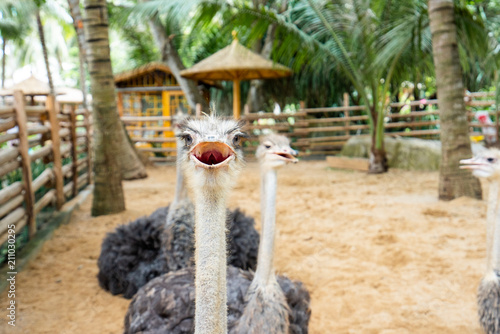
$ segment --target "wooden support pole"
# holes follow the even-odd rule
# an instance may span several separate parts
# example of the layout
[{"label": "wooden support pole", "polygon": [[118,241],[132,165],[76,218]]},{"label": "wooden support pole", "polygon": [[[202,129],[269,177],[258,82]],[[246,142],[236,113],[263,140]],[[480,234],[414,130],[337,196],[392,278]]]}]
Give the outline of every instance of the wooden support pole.
[{"label": "wooden support pole", "polygon": [[36,222],[34,212],[34,194],[32,190],[32,181],[31,160],[29,154],[29,147],[27,123],[27,118],[25,110],[25,98],[21,90],[16,90],[14,93],[14,105],[17,124],[19,131],[19,145],[18,147],[21,158],[21,163],[23,178],[24,198],[26,206],[27,223],[28,225],[30,239],[36,234]]},{"label": "wooden support pole", "polygon": [[72,167],[72,175],[73,185],[72,196],[76,196],[78,192],[77,183],[78,174],[76,161],[78,160],[77,144],[76,129],[76,116],[75,111],[76,105],[72,105],[70,112],[70,129],[71,145]]},{"label": "wooden support pole", "polygon": [[240,119],[241,113],[241,100],[240,96],[241,92],[240,85],[240,80],[234,80],[233,83],[233,116],[236,120]]},{"label": "wooden support pole", "polygon": [[121,92],[118,92],[117,95],[117,107],[120,117],[123,116],[123,96]]},{"label": "wooden support pole", "polygon": [[47,96],[46,105],[48,111],[48,115],[49,121],[51,125],[51,136],[53,152],[53,158],[54,162],[53,169],[55,177],[56,201],[56,206],[58,210],[61,208],[65,200],[64,196],[63,187],[62,158],[60,150],[61,142],[59,132],[59,125],[57,115],[59,112],[59,105],[57,104],[53,95]]},{"label": "wooden support pole", "polygon": [[246,116],[250,114],[249,104],[248,106],[248,104],[244,104],[244,115]]},{"label": "wooden support pole", "polygon": [[201,117],[202,109],[202,107],[200,103],[197,103],[196,105],[195,116],[198,117],[196,118]]},{"label": "wooden support pole", "polygon": [[87,176],[88,174],[88,181],[87,179],[88,184],[92,184],[92,176],[93,170],[92,159],[91,130],[92,124],[91,126],[90,115],[91,115],[87,108],[85,110],[84,117],[84,121],[86,133],[86,137],[87,161],[88,171]]},{"label": "wooden support pole", "polygon": [[345,122],[346,130],[345,135],[348,136],[350,135],[349,127],[350,123],[349,118],[349,110],[347,109],[349,106],[349,95],[348,93],[344,93],[343,96],[343,105],[346,109],[344,111],[344,115],[343,115],[346,121]]}]

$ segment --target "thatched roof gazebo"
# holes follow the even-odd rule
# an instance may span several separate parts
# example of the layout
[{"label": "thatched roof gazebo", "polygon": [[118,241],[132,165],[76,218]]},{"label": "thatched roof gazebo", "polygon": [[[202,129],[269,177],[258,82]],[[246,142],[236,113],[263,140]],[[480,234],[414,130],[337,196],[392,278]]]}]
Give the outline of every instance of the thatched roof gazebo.
[{"label": "thatched roof gazebo", "polygon": [[158,87],[163,86],[178,86],[169,67],[163,63],[159,62],[152,62],[130,70],[119,73],[114,76],[114,80],[117,88],[139,86],[143,87],[148,86],[154,86]]},{"label": "thatched roof gazebo", "polygon": [[241,107],[240,96],[240,80],[269,79],[291,76],[292,72],[289,68],[280,64],[274,63],[240,44],[236,37],[231,44],[188,69],[181,71],[181,75],[187,78],[202,80],[228,80],[233,81],[233,114],[236,119],[240,118]]},{"label": "thatched roof gazebo", "polygon": [[[48,83],[40,80],[34,76],[32,74],[29,78],[22,81],[6,89],[0,90],[0,96],[11,96],[15,90],[21,90],[25,96],[31,97],[31,103],[34,104],[35,102],[35,96],[48,96],[50,93],[50,87]],[[56,95],[60,93],[56,91]]]},{"label": "thatched roof gazebo", "polygon": [[24,95],[36,96],[38,95],[45,96],[50,94],[50,87],[48,83],[40,80],[35,77],[36,76],[31,75],[28,79],[22,81],[9,88],[12,90],[22,90]]}]

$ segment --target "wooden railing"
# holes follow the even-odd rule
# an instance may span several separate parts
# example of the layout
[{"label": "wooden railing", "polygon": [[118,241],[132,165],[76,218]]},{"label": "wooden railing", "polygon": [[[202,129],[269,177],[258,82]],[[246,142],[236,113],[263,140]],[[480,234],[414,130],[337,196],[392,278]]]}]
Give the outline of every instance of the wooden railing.
[{"label": "wooden railing", "polygon": [[[350,106],[348,95],[344,93],[344,102],[342,107],[320,108],[306,108],[302,106],[296,113],[275,115],[270,113],[248,114],[241,117],[249,123],[248,129],[254,136],[267,130],[284,134],[291,138],[294,147],[300,150],[302,155],[322,155],[337,154],[345,143],[353,136],[365,136],[369,134],[370,127],[364,106]],[[407,103],[391,103],[384,120],[384,128],[386,136],[403,137],[412,137],[428,139],[440,139],[440,129],[438,100],[424,100]],[[499,112],[495,105],[494,92],[482,93],[466,93],[465,100],[468,111],[470,130],[470,135],[474,137],[482,135],[482,129],[489,127],[495,128],[498,142],[499,124]],[[477,111],[486,111],[493,120],[493,124],[480,124],[474,116]],[[247,152],[252,153],[258,143],[253,139]]]},{"label": "wooden railing", "polygon": [[[92,174],[91,145],[91,114],[86,110],[78,107],[76,103],[58,104],[53,96],[48,96],[44,106],[27,106],[25,97],[21,91],[14,91],[14,105],[0,107],[0,180],[3,180],[0,192],[0,246],[7,241],[8,230],[15,226],[15,232],[19,234],[26,225],[29,232],[29,238],[33,238],[37,232],[37,216],[46,206],[53,206],[55,210],[60,209],[68,198],[74,197],[82,188],[91,183]],[[21,178],[9,184],[7,178],[15,179],[13,175],[20,172]],[[32,166],[37,168],[37,174],[33,175]]]},{"label": "wooden railing", "polygon": [[[345,143],[353,136],[365,136],[369,134],[370,127],[368,116],[365,110],[365,106],[349,105],[349,94],[344,94],[343,106],[323,108],[307,108],[302,105],[296,112],[279,114],[269,113],[251,113],[245,112],[241,117],[246,123],[245,129],[251,136],[245,149],[248,157],[253,154],[258,143],[258,136],[271,131],[277,133],[283,134],[291,138],[293,146],[301,151],[301,156],[337,154]],[[384,128],[387,136],[412,137],[430,139],[439,139],[440,131],[438,100],[424,100],[407,103],[390,103],[384,122]],[[176,150],[173,132],[177,117],[162,116],[136,117],[122,116],[122,120],[125,124],[133,141],[140,144],[138,150],[150,155],[149,160],[154,161],[175,161]],[[469,93],[464,97],[468,110],[472,137],[482,135],[481,128],[495,127],[498,135],[498,110],[495,106],[494,92],[488,93]],[[492,124],[480,124],[474,116],[476,112],[485,108],[495,122]],[[135,135],[139,133],[156,133],[153,137],[145,135]],[[194,117],[201,117],[199,107]],[[164,136],[167,131],[171,136]]]},{"label": "wooden railing", "polygon": [[[121,119],[125,125],[131,139],[136,145],[137,150],[149,155],[149,161],[162,162],[175,161],[175,151],[176,153],[175,143],[176,139],[173,135],[173,127],[171,124],[175,121],[175,117],[165,116],[122,116]],[[157,134],[153,136],[148,136],[148,132]],[[169,133],[170,137],[162,136],[165,133]]]}]

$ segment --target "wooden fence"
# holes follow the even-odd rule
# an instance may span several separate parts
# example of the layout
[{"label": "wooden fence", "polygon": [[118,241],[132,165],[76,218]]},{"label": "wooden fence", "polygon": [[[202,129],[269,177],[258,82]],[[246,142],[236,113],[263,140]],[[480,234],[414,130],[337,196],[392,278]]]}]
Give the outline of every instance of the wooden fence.
[{"label": "wooden fence", "polygon": [[[302,156],[313,155],[317,156],[337,154],[345,143],[353,136],[365,136],[369,134],[369,121],[364,106],[350,105],[348,94],[344,94],[343,106],[324,108],[307,108],[303,106],[293,113],[283,113],[276,115],[272,113],[247,113],[242,114],[242,120],[246,121],[246,129],[251,137],[245,149],[248,157],[253,154],[258,143],[257,137],[270,131],[283,134],[291,138],[294,147],[300,150]],[[385,133],[389,136],[412,137],[428,139],[439,139],[440,129],[438,100],[423,100],[406,103],[390,103],[384,122]],[[136,143],[140,143],[138,150],[150,155],[149,160],[154,161],[175,161],[175,138],[164,136],[165,132],[172,133],[176,117],[153,116],[147,117],[137,117],[123,116],[122,120],[131,134],[131,139]],[[495,128],[498,141],[498,109],[495,105],[494,92],[488,93],[469,93],[464,97],[468,111],[472,137],[482,136],[481,130],[488,127]],[[494,119],[494,124],[481,124],[473,115],[479,111],[486,111]],[[157,133],[154,137],[133,134],[146,133]],[[198,108],[195,117],[200,117],[200,112]]]},{"label": "wooden fence", "polygon": [[[302,106],[296,113],[275,115],[270,113],[266,114],[248,114],[243,117],[249,124],[248,129],[255,135],[266,129],[283,134],[290,137],[295,147],[301,151],[301,155],[327,155],[338,154],[344,144],[353,136],[365,136],[369,134],[369,121],[364,106],[353,106],[349,104],[349,95],[344,93],[344,102],[342,107],[318,108],[306,108]],[[423,100],[407,103],[391,103],[384,120],[384,128],[386,136],[401,137],[411,137],[427,139],[440,139],[440,129],[438,100]],[[481,137],[483,128],[496,128],[496,138],[498,142],[499,116],[499,111],[495,104],[494,92],[484,93],[466,93],[465,102],[467,107],[470,127],[470,135],[474,138]],[[481,124],[474,115],[480,111],[487,112],[493,120],[493,124]]]},{"label": "wooden fence", "polygon": [[[91,114],[74,103],[58,104],[53,96],[48,96],[44,106],[27,106],[25,97],[20,90],[13,93],[14,102],[13,106],[0,106],[0,178],[2,185],[0,192],[0,246],[7,241],[9,226],[15,225],[16,235],[27,225],[30,239],[37,233],[37,215],[48,206],[52,206],[55,210],[60,209],[67,199],[75,196],[82,188],[91,183],[92,172],[91,145]],[[18,173],[21,177],[16,180]]]}]

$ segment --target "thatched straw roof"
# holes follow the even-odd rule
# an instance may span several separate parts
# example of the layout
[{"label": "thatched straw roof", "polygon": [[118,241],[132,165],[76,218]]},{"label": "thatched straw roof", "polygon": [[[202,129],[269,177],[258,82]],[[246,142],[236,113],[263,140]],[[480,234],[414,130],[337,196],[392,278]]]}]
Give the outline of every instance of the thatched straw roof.
[{"label": "thatched straw roof", "polygon": [[273,62],[253,52],[239,43],[236,38],[230,45],[219,51],[188,69],[181,71],[181,75],[187,78],[196,79],[225,80],[241,80],[268,79],[284,77],[291,75],[292,71],[287,67]]},{"label": "thatched straw roof", "polygon": [[50,94],[50,88],[48,83],[38,79],[32,75],[32,76],[27,79],[16,84],[8,89],[9,91],[20,90],[26,95],[46,95]]},{"label": "thatched straw roof", "polygon": [[168,73],[172,73],[169,67],[163,63],[159,62],[153,62],[146,64],[137,68],[127,71],[116,74],[114,78],[115,83],[128,80],[157,70]]}]

